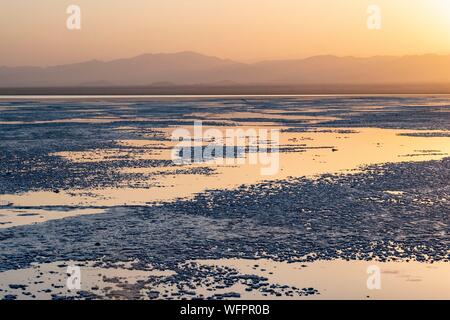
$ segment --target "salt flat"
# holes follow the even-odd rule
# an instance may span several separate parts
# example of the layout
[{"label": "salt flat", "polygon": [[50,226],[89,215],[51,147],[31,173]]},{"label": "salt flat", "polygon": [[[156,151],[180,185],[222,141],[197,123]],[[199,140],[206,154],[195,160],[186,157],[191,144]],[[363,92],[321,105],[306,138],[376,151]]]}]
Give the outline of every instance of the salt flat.
[{"label": "salt flat", "polygon": [[[439,290],[430,285],[448,272],[449,257],[450,145],[450,98],[445,96],[358,96],[290,97],[228,97],[142,98],[24,99],[2,100],[0,114],[0,244],[0,296],[6,298],[120,298],[211,298],[215,299],[276,297],[299,298],[447,298],[448,286],[443,281]],[[261,175],[261,165],[245,162],[250,153],[243,155],[242,163],[206,161],[177,165],[170,159],[174,144],[169,135],[178,127],[193,131],[194,121],[202,121],[203,127],[218,130],[260,128],[276,130],[281,138],[273,151],[279,159],[279,169],[271,176]],[[64,267],[73,260],[89,270],[94,262],[110,275],[119,263],[134,261],[118,274],[123,279],[139,274],[141,282],[109,289],[107,280],[76,293],[52,285],[64,283]],[[396,272],[420,275],[420,281],[404,281],[388,272],[382,276],[399,290],[364,291],[365,275],[342,271],[364,268],[368,264],[378,264]],[[38,286],[31,265],[58,269],[59,278],[50,277]],[[306,265],[303,276],[278,277],[275,268]],[[355,289],[345,291],[335,280],[318,281],[325,276],[336,272]],[[144,272],[152,270],[172,272],[160,278]],[[264,264],[266,271],[244,267]],[[206,138],[199,142],[202,147],[209,142]]]}]

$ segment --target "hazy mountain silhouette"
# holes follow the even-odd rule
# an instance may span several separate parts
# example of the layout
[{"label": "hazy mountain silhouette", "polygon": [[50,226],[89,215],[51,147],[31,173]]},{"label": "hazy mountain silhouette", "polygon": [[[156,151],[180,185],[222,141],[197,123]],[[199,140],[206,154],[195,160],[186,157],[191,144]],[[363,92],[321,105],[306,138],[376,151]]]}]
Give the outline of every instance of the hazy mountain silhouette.
[{"label": "hazy mountain silhouette", "polygon": [[401,57],[381,56],[366,58],[326,56],[315,56],[307,59],[266,61],[249,64],[203,55],[192,52],[183,52],[170,54],[146,54],[127,59],[122,59],[105,62],[95,60],[74,64],[46,67],[0,67],[0,87],[32,87],[85,86],[89,87],[110,86],[150,86],[230,84],[302,85],[307,84],[353,84],[420,83],[450,83],[450,56],[430,55],[403,56]]}]

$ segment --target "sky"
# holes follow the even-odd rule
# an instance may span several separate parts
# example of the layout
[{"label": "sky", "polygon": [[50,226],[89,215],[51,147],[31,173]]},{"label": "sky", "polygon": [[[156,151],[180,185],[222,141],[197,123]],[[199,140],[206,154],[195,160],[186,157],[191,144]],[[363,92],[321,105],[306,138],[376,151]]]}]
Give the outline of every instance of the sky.
[{"label": "sky", "polygon": [[[252,62],[270,59],[289,59],[328,54],[342,56],[400,55],[433,53],[450,54],[450,0],[234,0],[31,0],[0,0],[0,64],[9,66],[30,65],[44,66],[71,63],[95,59],[106,60],[130,57],[146,53],[190,51],[246,62]],[[66,23],[69,16],[66,12],[68,5],[78,5],[81,10],[81,30],[67,30]],[[377,5],[381,11],[381,30],[367,28],[368,15],[367,10],[370,5]]]}]

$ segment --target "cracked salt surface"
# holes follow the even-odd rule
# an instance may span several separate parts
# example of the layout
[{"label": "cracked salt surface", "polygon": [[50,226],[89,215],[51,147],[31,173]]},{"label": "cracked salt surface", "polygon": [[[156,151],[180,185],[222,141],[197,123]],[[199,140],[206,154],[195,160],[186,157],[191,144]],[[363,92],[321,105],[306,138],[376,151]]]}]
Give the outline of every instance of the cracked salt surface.
[{"label": "cracked salt surface", "polygon": [[[450,177],[449,142],[450,118],[445,116],[449,103],[448,97],[393,96],[389,97],[334,97],[234,98],[126,100],[54,101],[6,101],[0,114],[0,161],[0,223],[0,263],[1,297],[10,298],[23,288],[20,283],[12,289],[8,277],[17,274],[16,280],[27,278],[21,271],[35,264],[46,266],[57,261],[110,261],[102,267],[125,276],[119,281],[112,279],[114,295],[84,292],[73,298],[161,298],[165,299],[200,298],[228,299],[248,297],[289,298],[364,297],[365,292],[356,288],[347,292],[334,280],[308,282],[308,278],[322,278],[334,272],[349,283],[360,286],[361,280],[340,269],[359,270],[365,263],[394,264],[385,274],[389,282],[398,285],[398,291],[384,290],[369,296],[376,298],[446,297],[443,284],[433,280],[448,273]],[[246,166],[216,166],[206,163],[177,167],[166,157],[170,144],[167,140],[171,128],[190,127],[201,114],[205,127],[262,126],[280,128],[282,140],[281,169],[271,182],[259,175],[259,168]],[[287,262],[291,265],[310,264],[296,281],[281,281],[275,270]],[[127,273],[146,271],[149,264],[157,270],[169,270],[174,273],[163,278],[144,275],[140,282],[127,281]],[[247,272],[244,262],[231,266],[237,258],[262,264],[261,259],[270,260],[264,268]],[[138,259],[123,275],[113,264]],[[409,282],[390,277],[403,272],[412,275]],[[48,280],[42,289],[56,293]],[[344,259],[346,267],[342,267],[331,260]],[[85,119],[75,123],[69,119]]]},{"label": "cracked salt surface", "polygon": [[[277,297],[285,296],[305,297],[318,294],[317,290],[310,288],[301,289],[269,282],[267,278],[238,273],[233,268],[208,266],[204,263],[189,262],[180,266],[186,270],[191,270],[192,279],[178,279],[174,272],[167,270],[155,270],[151,268],[144,270],[133,269],[133,263],[71,262],[59,262],[43,264],[34,264],[30,268],[8,271],[0,273],[0,292],[9,299],[27,300],[32,299],[162,299],[198,298],[211,299],[238,298],[242,297],[255,298],[264,298],[271,294]],[[72,267],[76,266],[80,268],[79,278],[80,282],[78,288],[68,288],[68,281],[72,281],[67,272],[69,266]],[[205,274],[205,269],[209,278],[198,277]],[[224,275],[229,277],[228,281],[223,281]]]}]

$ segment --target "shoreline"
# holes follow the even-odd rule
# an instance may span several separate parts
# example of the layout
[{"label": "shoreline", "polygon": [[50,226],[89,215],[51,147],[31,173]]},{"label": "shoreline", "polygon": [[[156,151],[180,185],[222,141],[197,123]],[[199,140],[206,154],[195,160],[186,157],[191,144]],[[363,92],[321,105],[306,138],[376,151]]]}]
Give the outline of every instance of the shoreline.
[{"label": "shoreline", "polygon": [[378,95],[441,95],[450,94],[450,84],[444,83],[392,83],[380,84],[376,83],[346,84],[335,84],[331,83],[317,84],[309,84],[253,84],[231,85],[216,85],[200,84],[163,86],[141,85],[93,86],[62,86],[0,87],[0,98],[6,96],[128,96],[191,96],[195,97],[204,96],[216,96],[220,97],[229,96],[329,96]]}]

